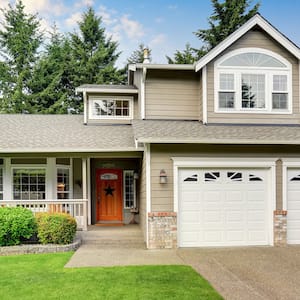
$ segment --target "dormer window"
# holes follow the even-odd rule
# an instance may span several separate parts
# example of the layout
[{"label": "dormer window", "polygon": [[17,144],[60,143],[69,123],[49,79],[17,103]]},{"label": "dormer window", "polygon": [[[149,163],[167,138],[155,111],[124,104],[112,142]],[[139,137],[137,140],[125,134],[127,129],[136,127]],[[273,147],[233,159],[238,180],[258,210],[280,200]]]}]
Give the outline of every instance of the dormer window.
[{"label": "dormer window", "polygon": [[133,100],[132,97],[110,96],[89,96],[89,118],[92,119],[132,119],[132,104]]},{"label": "dormer window", "polygon": [[256,48],[245,48],[232,51],[215,62],[215,112],[229,112],[248,113],[252,112],[259,113],[291,113],[292,107],[292,85],[291,65],[286,59],[270,51]]}]

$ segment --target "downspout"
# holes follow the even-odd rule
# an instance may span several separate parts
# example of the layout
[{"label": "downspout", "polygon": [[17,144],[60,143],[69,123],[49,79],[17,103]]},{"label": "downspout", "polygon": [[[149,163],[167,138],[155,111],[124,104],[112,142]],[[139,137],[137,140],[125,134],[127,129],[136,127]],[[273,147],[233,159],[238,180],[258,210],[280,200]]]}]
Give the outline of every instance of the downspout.
[{"label": "downspout", "polygon": [[84,125],[88,124],[87,123],[87,95],[85,90],[83,93],[84,109]]},{"label": "downspout", "polygon": [[145,119],[145,82],[146,80],[147,68],[145,67],[142,68],[141,86],[141,119]]},{"label": "downspout", "polygon": [[203,116],[202,120],[203,124],[207,124],[207,68],[205,65],[202,70],[202,104]]}]

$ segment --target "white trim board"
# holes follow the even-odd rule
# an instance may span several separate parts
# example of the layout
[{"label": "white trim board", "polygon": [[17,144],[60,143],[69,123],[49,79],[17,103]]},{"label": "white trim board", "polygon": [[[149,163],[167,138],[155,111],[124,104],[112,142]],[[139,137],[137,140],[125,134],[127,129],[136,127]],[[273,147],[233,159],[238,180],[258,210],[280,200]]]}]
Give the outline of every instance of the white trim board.
[{"label": "white trim board", "polygon": [[222,52],[255,26],[258,25],[264,30],[273,38],[291,53],[297,58],[300,59],[300,49],[287,38],[273,26],[268,22],[264,18],[258,14],[256,14],[243,25],[238,29],[230,35],[204,56],[197,62],[195,68],[197,73],[201,69]]}]

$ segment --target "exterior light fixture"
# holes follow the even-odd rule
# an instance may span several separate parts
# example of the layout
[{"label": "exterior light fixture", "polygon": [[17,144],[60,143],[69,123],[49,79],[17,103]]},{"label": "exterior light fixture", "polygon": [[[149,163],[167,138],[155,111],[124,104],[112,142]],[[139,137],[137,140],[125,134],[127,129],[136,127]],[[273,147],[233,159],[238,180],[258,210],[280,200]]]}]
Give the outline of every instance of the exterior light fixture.
[{"label": "exterior light fixture", "polygon": [[163,168],[161,171],[160,169],[160,174],[159,176],[160,180],[160,184],[166,184],[167,182],[167,175],[165,170]]}]

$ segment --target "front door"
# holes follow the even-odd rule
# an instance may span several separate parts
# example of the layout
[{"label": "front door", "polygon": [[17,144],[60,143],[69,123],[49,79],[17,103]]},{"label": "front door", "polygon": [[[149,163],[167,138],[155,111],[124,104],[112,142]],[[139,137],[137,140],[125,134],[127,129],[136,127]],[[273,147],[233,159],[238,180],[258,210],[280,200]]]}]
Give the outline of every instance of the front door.
[{"label": "front door", "polygon": [[122,196],[122,170],[116,169],[97,169],[96,172],[96,216],[97,222],[106,221],[122,221],[122,203],[123,205]]}]

